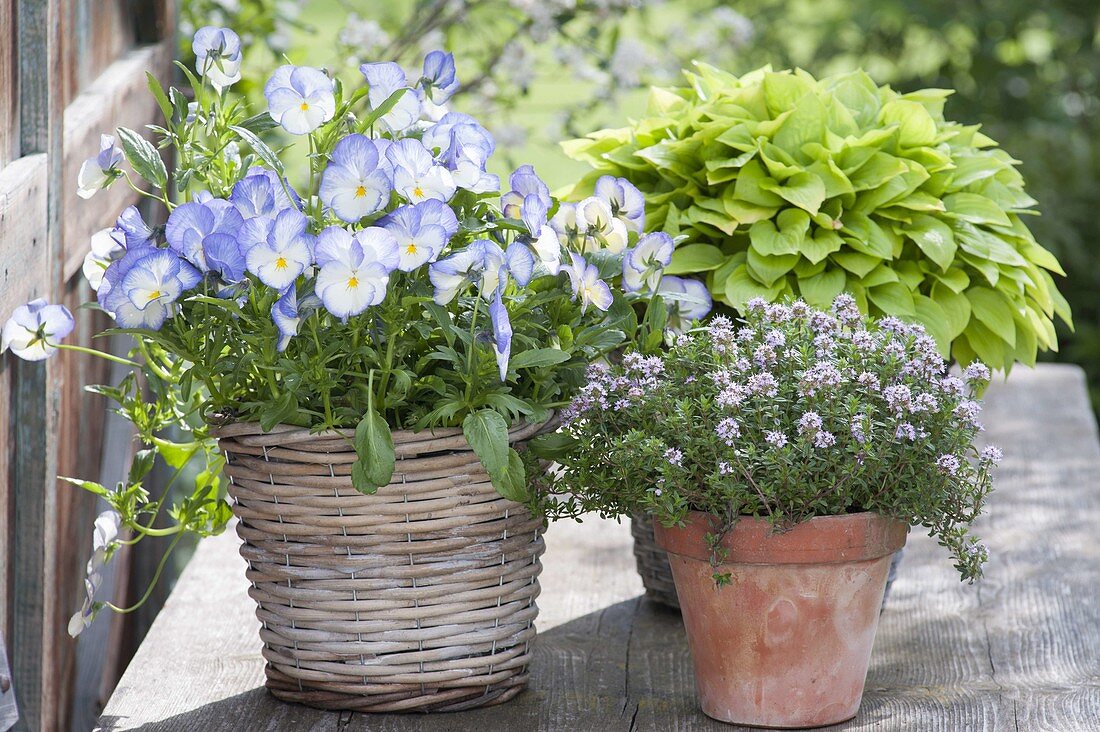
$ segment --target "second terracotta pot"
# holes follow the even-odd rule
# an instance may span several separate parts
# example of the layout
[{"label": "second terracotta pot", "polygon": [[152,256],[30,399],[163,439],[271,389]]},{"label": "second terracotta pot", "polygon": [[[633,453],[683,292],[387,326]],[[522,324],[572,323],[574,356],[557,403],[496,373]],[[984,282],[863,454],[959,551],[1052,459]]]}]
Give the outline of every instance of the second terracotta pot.
[{"label": "second terracotta pot", "polygon": [[859,708],[892,554],[904,545],[908,529],[904,523],[870,513],[815,518],[777,534],[765,519],[742,518],[725,537],[726,560],[716,571],[730,573],[731,584],[716,588],[705,535],[712,530],[708,515],[693,511],[685,527],[666,528],[655,521],[656,541],[668,551],[692,655],[701,709],[710,717],[735,724],[780,728],[805,728],[835,724],[853,717]]}]

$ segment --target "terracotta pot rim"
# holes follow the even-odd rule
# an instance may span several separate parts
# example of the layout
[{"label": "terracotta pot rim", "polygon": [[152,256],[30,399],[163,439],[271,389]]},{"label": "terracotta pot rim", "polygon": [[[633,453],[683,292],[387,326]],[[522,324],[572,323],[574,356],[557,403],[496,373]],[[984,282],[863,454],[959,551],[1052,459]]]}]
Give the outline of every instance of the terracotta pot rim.
[{"label": "terracotta pot rim", "polygon": [[[866,561],[893,554],[904,545],[909,528],[906,523],[874,512],[865,511],[856,513],[813,517],[784,531],[773,532],[771,523],[765,518],[741,517],[723,539],[722,546],[728,552],[723,564],[821,564]],[[709,563],[711,555],[704,538],[711,530],[710,515],[699,511],[690,511],[684,526],[667,528],[658,521],[653,522],[656,542],[669,553]]]}]

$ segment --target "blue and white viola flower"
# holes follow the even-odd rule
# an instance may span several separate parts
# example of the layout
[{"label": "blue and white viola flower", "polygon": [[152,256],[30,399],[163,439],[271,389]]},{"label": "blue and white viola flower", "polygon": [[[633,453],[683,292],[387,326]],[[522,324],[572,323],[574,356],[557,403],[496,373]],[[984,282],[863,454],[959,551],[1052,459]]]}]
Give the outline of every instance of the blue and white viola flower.
[{"label": "blue and white viola flower", "polygon": [[[137,247],[128,249],[124,256],[110,265],[105,272],[97,292],[97,302],[122,328],[142,328],[158,330],[174,311],[174,305],[162,298],[149,303],[143,308],[139,308],[133,304],[122,284],[124,279],[131,270],[147,257],[166,254],[176,258],[172,250],[162,250],[150,247]],[[201,280],[201,274],[191,266],[179,260],[181,264],[179,278],[183,284],[182,290],[190,289]]]},{"label": "blue and white viola flower", "polygon": [[144,247],[154,247],[158,236],[156,230],[145,222],[136,206],[131,205],[124,209],[116,221],[115,226],[124,233],[127,252]]},{"label": "blue and white viola flower", "polygon": [[581,256],[571,251],[570,256],[571,262],[566,268],[570,281],[574,299],[580,301],[582,313],[591,305],[602,311],[607,311],[613,303],[613,296],[607,283],[600,279],[598,268],[594,265],[589,263]]},{"label": "blue and white viola flower", "polygon": [[89,158],[83,162],[79,170],[77,180],[77,194],[84,199],[88,199],[122,175],[119,166],[123,158],[123,153],[115,144],[115,139],[113,135],[103,134],[100,138],[100,151],[96,156]]},{"label": "blue and white viola flower", "polygon": [[103,567],[112,552],[119,546],[118,542],[121,519],[120,513],[113,509],[109,509],[100,513],[94,521],[93,530],[93,552],[86,566],[86,576],[96,575]]},{"label": "blue and white viola flower", "polygon": [[351,134],[341,140],[333,150],[331,161],[324,171],[319,191],[321,201],[333,211],[341,220],[352,223],[378,211],[389,202],[391,183],[385,169],[379,166],[380,157],[374,141],[364,135]]},{"label": "blue and white viola flower", "polygon": [[384,228],[394,236],[398,244],[399,263],[397,268],[408,273],[427,263],[435,261],[458,228],[457,218],[450,207],[437,200],[428,200],[418,204],[402,206],[379,221],[378,225]]},{"label": "blue and white viola flower", "polygon": [[209,26],[205,26],[197,30],[193,37],[192,48],[196,58],[196,71],[208,81],[219,91],[239,81],[241,77],[242,48],[239,36],[231,29]]},{"label": "blue and white viola flower", "polygon": [[119,284],[119,288],[133,306],[139,310],[144,310],[154,303],[162,305],[174,303],[185,291],[198,282],[183,268],[187,265],[171,250],[157,250],[141,257],[123,275]]},{"label": "blue and white viola flower", "polygon": [[298,135],[310,133],[332,118],[335,112],[334,82],[320,69],[302,66],[284,65],[277,68],[265,86],[264,93],[268,103],[270,116],[289,133]]},{"label": "blue and white viola flower", "polygon": [[500,275],[504,265],[504,251],[493,241],[482,239],[472,242],[466,247],[437,262],[432,263],[429,268],[429,278],[435,290],[433,301],[440,305],[445,305],[452,301],[465,287],[472,283],[477,283],[482,296],[487,299],[492,297],[501,279]]},{"label": "blue and white viola flower", "polygon": [[249,219],[242,228],[242,240],[247,228],[248,240],[253,243],[245,252],[247,270],[257,276],[265,285],[281,292],[290,287],[313,261],[314,238],[307,231],[309,221],[305,215],[293,209],[286,209],[278,214],[274,220],[266,220],[261,218]]},{"label": "blue and white viola flower", "polygon": [[86,255],[82,267],[82,273],[94,292],[98,290],[103,279],[104,273],[111,263],[124,255],[126,250],[126,233],[116,226],[98,231],[91,237],[90,250]]},{"label": "blue and white viola flower", "polygon": [[75,638],[92,623],[103,604],[94,600],[101,583],[101,576],[97,573],[85,578],[85,597],[81,609],[70,618],[67,627],[67,631],[71,637]]},{"label": "blue and white viola flower", "polygon": [[420,83],[426,95],[434,104],[441,105],[448,101],[459,88],[459,83],[456,77],[455,63],[453,54],[439,50],[428,52],[424,60],[423,71]]},{"label": "blue and white viola flower", "polygon": [[[556,275],[560,271],[562,249],[558,234],[547,221],[547,213],[552,201],[547,192],[544,197],[541,191],[536,189],[522,198],[519,204],[515,205],[516,198],[512,197],[511,212],[519,214],[527,229],[528,235],[519,235],[518,240],[530,247],[539,265],[550,275]],[[513,175],[513,193],[518,194]]]},{"label": "blue and white viola flower", "polygon": [[486,171],[487,162],[495,150],[496,144],[492,135],[471,116],[455,112],[449,112],[425,131],[422,140],[429,151],[439,150],[439,158],[451,173],[456,186],[478,193],[497,191],[501,185],[497,176]]},{"label": "blue and white viola flower", "polygon": [[273,217],[283,210],[289,208],[300,208],[300,198],[275,172],[259,166],[251,167],[246,176],[235,184],[229,199],[244,219],[262,216]]},{"label": "blue and white viola flower", "polygon": [[671,262],[674,246],[672,238],[664,232],[654,232],[641,237],[634,248],[626,250],[623,261],[623,287],[628,292],[637,292],[645,288],[651,292],[657,289],[664,270]]},{"label": "blue and white viola flower", "polygon": [[503,301],[504,282],[500,282],[496,288],[495,295],[489,307],[489,311],[494,335],[494,352],[498,366],[500,381],[505,381],[508,371],[513,333],[509,315]]},{"label": "blue and white viola flower", "polygon": [[75,326],[75,322],[71,313],[65,306],[57,304],[49,304],[43,299],[36,299],[24,305],[17,307],[3,327],[0,337],[0,352],[11,351],[15,356],[28,361],[38,361],[46,359],[56,351],[61,341],[71,333]]},{"label": "blue and white viola flower", "polygon": [[544,219],[539,225],[546,223],[545,215],[551,207],[552,201],[548,187],[535,172],[533,166],[526,164],[517,168],[510,177],[511,190],[501,196],[502,211],[507,218],[520,219],[524,217],[523,213],[528,197],[533,197],[541,207]]},{"label": "blue and white viola flower", "polygon": [[236,242],[244,222],[242,215],[236,206],[227,200],[208,197],[179,205],[170,215],[165,228],[165,234],[169,247],[204,273],[212,270],[207,260],[207,248],[218,248],[216,259],[225,262],[228,255],[224,252],[227,240]]},{"label": "blue and white viola flower", "polygon": [[354,236],[339,227],[328,227],[318,236],[317,261],[320,268],[317,275],[315,289],[326,309],[334,315],[344,320],[382,302],[386,294],[390,275],[398,262],[398,243],[391,233],[379,227],[369,227],[358,232]]},{"label": "blue and white viola flower", "polygon": [[645,227],[645,200],[643,195],[634,185],[624,178],[617,178],[607,175],[598,178],[595,187],[595,196],[608,205],[613,216],[623,222],[629,232],[641,234]]},{"label": "blue and white viola flower", "polygon": [[668,307],[668,329],[676,333],[682,333],[691,327],[692,322],[702,319],[711,311],[713,303],[706,284],[696,279],[671,276],[663,276],[657,290]]},{"label": "blue and white viola flower", "polygon": [[417,123],[421,115],[421,100],[417,91],[411,88],[404,71],[397,63],[389,62],[363,64],[359,67],[369,86],[368,93],[368,101],[372,109],[378,109],[396,92],[405,90],[392,108],[380,118],[379,122],[392,132],[397,133],[403,132]]},{"label": "blue and white viola flower", "polygon": [[285,293],[278,299],[272,307],[271,313],[273,321],[279,333],[279,339],[277,343],[277,352],[285,351],[292,338],[297,335],[301,319],[299,314],[297,293],[295,287],[289,287]]},{"label": "blue and white viola flower", "polygon": [[535,257],[531,250],[524,242],[517,240],[509,244],[504,253],[503,262],[503,268],[516,282],[522,286],[528,285],[533,276],[536,262]]},{"label": "blue and white viola flower", "polygon": [[431,199],[448,202],[454,194],[456,187],[450,172],[444,167],[436,163],[431,154],[420,140],[412,139],[403,139],[389,146],[385,153],[393,169],[393,188],[410,203],[418,203]]}]

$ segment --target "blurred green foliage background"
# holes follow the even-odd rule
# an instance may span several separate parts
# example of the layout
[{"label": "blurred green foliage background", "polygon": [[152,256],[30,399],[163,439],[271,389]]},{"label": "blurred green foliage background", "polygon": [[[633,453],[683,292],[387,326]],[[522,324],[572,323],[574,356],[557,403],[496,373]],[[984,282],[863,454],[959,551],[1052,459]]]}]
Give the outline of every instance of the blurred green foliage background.
[{"label": "blurred green foliage background", "polygon": [[[640,0],[234,0],[188,0],[196,17],[215,23],[208,6],[239,5],[269,44],[258,43],[250,53],[322,66],[351,78],[359,61],[389,60],[384,51],[398,47],[402,64],[415,68],[427,46],[445,46],[456,54],[460,81],[476,80],[478,89],[455,99],[455,108],[477,115],[499,138],[495,172],[504,173],[519,162],[531,162],[555,189],[583,174],[586,167],[563,156],[557,142],[605,126],[620,126],[643,110],[646,84],[677,84],[677,69],[697,58],[739,74],[768,63],[777,68],[800,66],[818,76],[862,67],[877,81],[904,91],[929,86],[957,89],[947,105],[946,116],[964,123],[980,123],[1016,158],[1043,215],[1031,224],[1037,240],[1056,254],[1070,276],[1058,284],[1073,307],[1076,333],[1062,332],[1062,351],[1046,358],[1080,363],[1088,370],[1095,405],[1100,403],[1100,286],[1100,97],[1100,4],[1095,0]],[[290,17],[282,26],[258,19],[256,7]],[[502,58],[485,56],[502,35],[513,42]],[[533,27],[549,23],[551,32],[533,33]]]}]

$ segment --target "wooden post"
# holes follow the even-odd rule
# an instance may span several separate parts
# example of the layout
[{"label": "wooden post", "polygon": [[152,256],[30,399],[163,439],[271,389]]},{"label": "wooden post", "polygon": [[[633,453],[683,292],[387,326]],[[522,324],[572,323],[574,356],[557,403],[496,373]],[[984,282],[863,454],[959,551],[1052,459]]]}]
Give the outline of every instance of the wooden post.
[{"label": "wooden post", "polygon": [[[12,598],[11,662],[20,718],[15,730],[50,730],[57,726],[52,687],[55,680],[53,657],[57,633],[53,578],[56,565],[56,408],[59,386],[49,363],[16,362],[12,369],[11,431],[14,452],[9,463],[12,515],[10,543]],[[46,216],[21,253],[34,263],[39,280],[30,287],[34,295],[50,298],[59,290],[61,197],[61,123],[60,0],[17,0],[19,146],[22,156],[45,154],[46,180]]]}]

